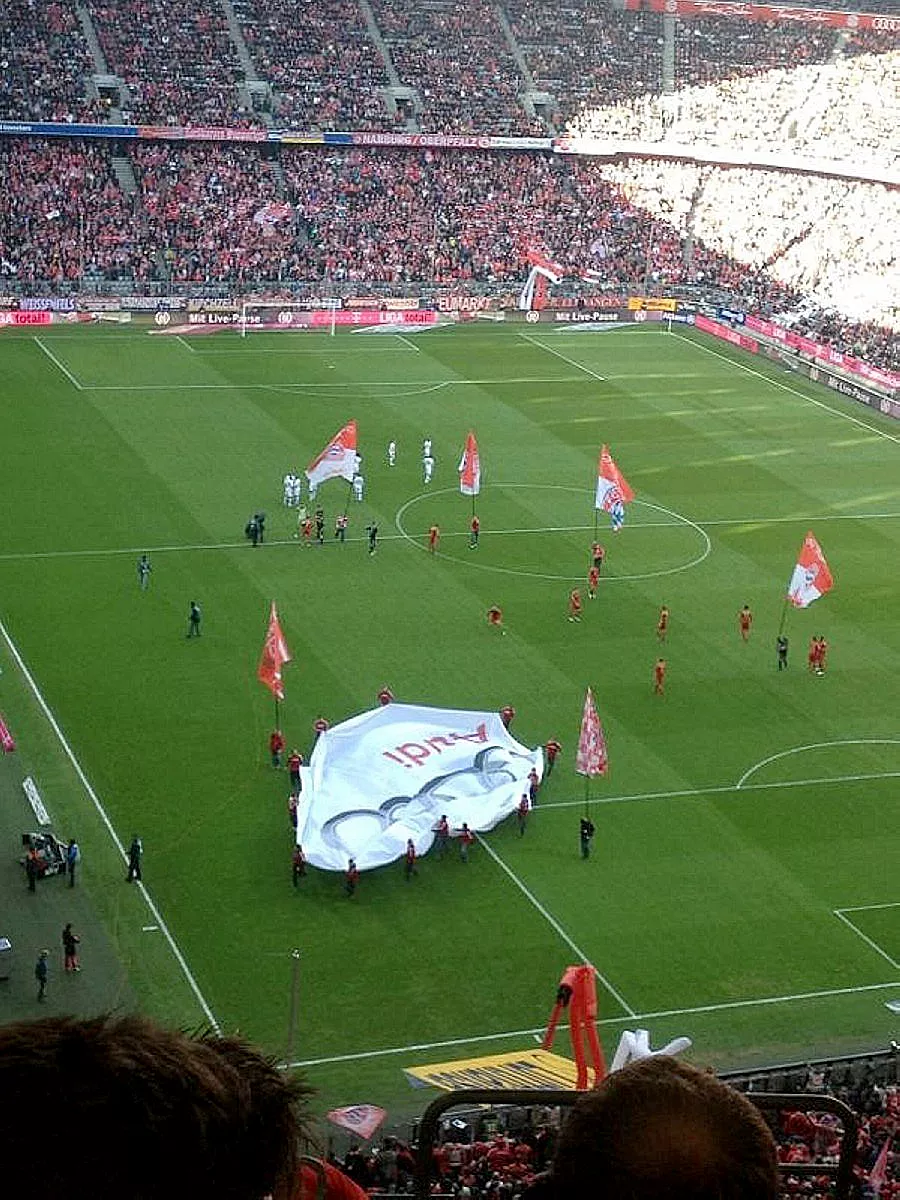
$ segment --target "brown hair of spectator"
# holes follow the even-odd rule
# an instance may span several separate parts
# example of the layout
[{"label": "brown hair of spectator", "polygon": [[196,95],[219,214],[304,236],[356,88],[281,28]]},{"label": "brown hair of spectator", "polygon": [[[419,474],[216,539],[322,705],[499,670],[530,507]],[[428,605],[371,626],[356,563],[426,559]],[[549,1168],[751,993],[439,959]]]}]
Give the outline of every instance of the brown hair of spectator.
[{"label": "brown hair of spectator", "polygon": [[778,1193],[776,1147],[768,1126],[749,1100],[713,1076],[668,1056],[643,1059],[609,1076],[577,1102],[563,1127],[549,1182],[553,1196],[570,1198],[595,1193],[610,1200],[772,1200]]},{"label": "brown hair of spectator", "polygon": [[10,1195],[35,1193],[81,1200],[259,1200],[266,1196],[284,1200],[293,1192],[303,1118],[302,1105],[310,1090],[240,1039],[169,1031],[140,1015],[104,1016],[88,1019],[62,1017],[0,1026],[0,1128],[7,1151],[3,1169]]}]

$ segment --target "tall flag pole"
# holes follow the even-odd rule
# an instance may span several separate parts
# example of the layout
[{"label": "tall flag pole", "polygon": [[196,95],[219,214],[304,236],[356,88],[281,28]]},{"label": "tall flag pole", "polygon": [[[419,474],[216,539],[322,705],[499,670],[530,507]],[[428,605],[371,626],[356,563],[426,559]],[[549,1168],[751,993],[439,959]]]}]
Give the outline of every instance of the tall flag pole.
[{"label": "tall flag pole", "polygon": [[470,431],[467,436],[465,447],[458,467],[460,492],[464,495],[469,495],[472,499],[472,515],[473,521],[476,515],[475,498],[480,492],[481,481],[480,458],[476,439],[474,433]]},{"label": "tall flag pole", "polygon": [[589,816],[590,777],[607,775],[609,768],[608,755],[606,741],[596,708],[592,691],[589,686],[586,691],[579,740],[576,755],[576,773],[585,776],[585,815]]},{"label": "tall flag pole", "polygon": [[279,719],[279,702],[284,699],[284,690],[282,676],[282,666],[291,660],[292,656],[288,647],[281,629],[274,599],[271,606],[267,632],[256,676],[273,694],[275,706],[275,729],[280,728]]},{"label": "tall flag pole", "polygon": [[778,637],[783,634],[789,604],[796,608],[805,608],[832,589],[834,582],[832,574],[818,541],[810,530],[805,537],[786,592]]},{"label": "tall flag pole", "polygon": [[611,456],[608,446],[604,444],[601,450],[597,472],[597,480],[594,506],[595,510],[595,523],[597,511],[602,510],[610,514],[611,525],[614,532],[619,532],[624,524],[625,516],[625,504],[634,500],[635,494]]}]

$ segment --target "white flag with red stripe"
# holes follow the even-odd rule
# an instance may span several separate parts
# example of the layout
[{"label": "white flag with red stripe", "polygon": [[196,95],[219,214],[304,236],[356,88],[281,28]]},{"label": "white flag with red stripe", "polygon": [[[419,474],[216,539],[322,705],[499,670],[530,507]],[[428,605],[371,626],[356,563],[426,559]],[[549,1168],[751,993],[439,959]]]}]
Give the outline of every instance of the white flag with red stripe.
[{"label": "white flag with red stripe", "polygon": [[460,491],[463,495],[476,496],[480,493],[480,457],[474,433],[469,432],[463,454],[458,467]]},{"label": "white flag with red stripe", "polygon": [[580,734],[576,757],[576,773],[589,776],[605,775],[608,771],[608,756],[605,738],[595,705],[592,691],[589,687],[586,693]]},{"label": "white flag with red stripe", "polygon": [[788,598],[795,607],[805,608],[833,588],[833,577],[817,540],[810,531],[806,536],[788,588]]},{"label": "white flag with red stripe", "polygon": [[614,530],[618,532],[624,522],[624,504],[634,500],[634,492],[619,470],[609,451],[608,446],[603,444],[598,465],[598,474],[595,501],[595,508],[610,513]]},{"label": "white flag with red stripe", "polygon": [[324,449],[307,467],[305,473],[310,485],[315,488],[330,478],[341,477],[351,483],[357,473],[361,460],[357,452],[357,422],[351,419],[331,440]]}]

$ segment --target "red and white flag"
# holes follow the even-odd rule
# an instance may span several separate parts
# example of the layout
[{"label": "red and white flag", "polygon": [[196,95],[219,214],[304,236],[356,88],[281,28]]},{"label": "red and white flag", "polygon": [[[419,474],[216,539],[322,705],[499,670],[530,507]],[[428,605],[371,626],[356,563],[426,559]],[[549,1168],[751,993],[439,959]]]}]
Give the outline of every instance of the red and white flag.
[{"label": "red and white flag", "polygon": [[833,578],[820,546],[811,531],[806,536],[788,588],[788,598],[795,607],[805,608],[833,588]]},{"label": "red and white flag", "polygon": [[323,482],[331,478],[340,477],[351,483],[358,470],[361,460],[357,452],[357,422],[351,419],[335,436],[306,469],[305,473],[310,485],[316,488]]},{"label": "red and white flag", "polygon": [[610,513],[614,529],[618,530],[624,521],[624,504],[634,500],[634,492],[619,470],[609,451],[608,446],[604,444],[601,450],[598,466],[598,473],[595,502],[595,508]]},{"label": "red and white flag", "polygon": [[272,693],[279,700],[284,700],[284,691],[281,670],[283,665],[290,661],[292,657],[282,633],[274,600],[271,605],[269,622],[264,645],[257,673],[258,678]]},{"label": "red and white flag", "polygon": [[463,495],[476,496],[480,493],[480,459],[475,434],[469,432],[463,454],[458,467],[460,491]]},{"label": "red and white flag", "polygon": [[880,1196],[882,1187],[887,1180],[887,1163],[892,1141],[890,1132],[884,1142],[868,1178],[869,1186],[876,1197]]},{"label": "red and white flag", "polygon": [[596,709],[591,689],[587,688],[576,758],[576,773],[587,776],[605,775],[608,771],[608,759],[606,741]]},{"label": "red and white flag", "polygon": [[328,1119],[336,1126],[355,1134],[365,1140],[369,1140],[386,1118],[387,1111],[377,1106],[369,1104],[359,1104],[331,1110],[326,1114]]}]

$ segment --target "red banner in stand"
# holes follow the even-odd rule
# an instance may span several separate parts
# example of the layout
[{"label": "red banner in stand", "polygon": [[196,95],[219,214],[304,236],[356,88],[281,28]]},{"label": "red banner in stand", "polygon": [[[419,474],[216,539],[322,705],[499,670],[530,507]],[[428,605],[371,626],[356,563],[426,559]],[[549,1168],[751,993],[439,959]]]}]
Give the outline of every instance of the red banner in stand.
[{"label": "red banner in stand", "polygon": [[647,10],[682,17],[697,17],[718,16],[757,22],[788,22],[828,28],[869,29],[884,31],[900,31],[900,14],[866,13],[835,10],[774,5],[763,5],[733,2],[729,0],[625,0],[625,9],[634,11]]}]

